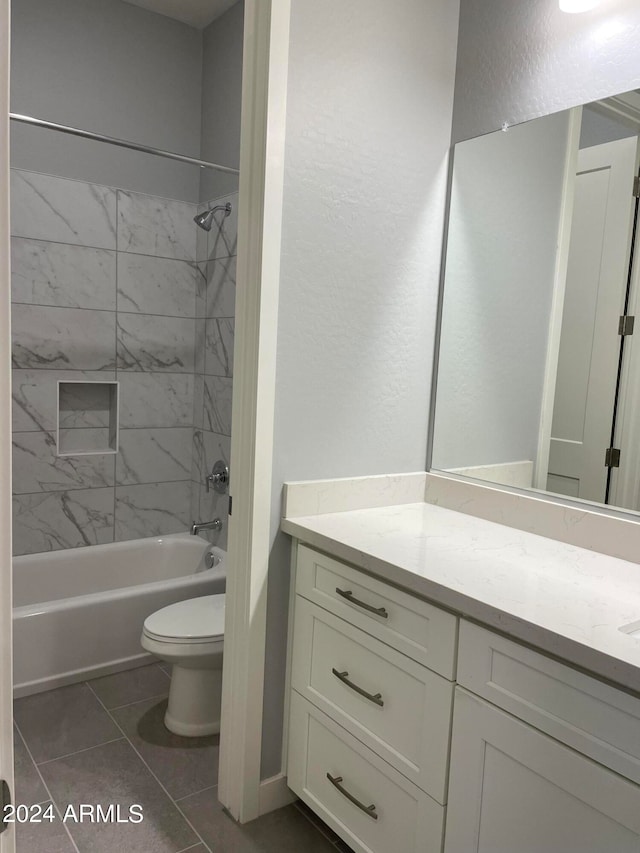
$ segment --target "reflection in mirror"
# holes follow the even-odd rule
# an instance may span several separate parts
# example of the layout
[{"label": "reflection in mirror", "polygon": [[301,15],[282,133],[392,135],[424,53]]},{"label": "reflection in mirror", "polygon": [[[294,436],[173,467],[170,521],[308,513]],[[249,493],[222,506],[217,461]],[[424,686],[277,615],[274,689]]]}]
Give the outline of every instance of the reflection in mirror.
[{"label": "reflection in mirror", "polygon": [[540,119],[458,144],[454,150],[431,467],[495,483],[550,492],[640,512],[640,321],[633,336],[640,285],[638,233],[638,179],[640,119],[640,92],[634,92]]}]

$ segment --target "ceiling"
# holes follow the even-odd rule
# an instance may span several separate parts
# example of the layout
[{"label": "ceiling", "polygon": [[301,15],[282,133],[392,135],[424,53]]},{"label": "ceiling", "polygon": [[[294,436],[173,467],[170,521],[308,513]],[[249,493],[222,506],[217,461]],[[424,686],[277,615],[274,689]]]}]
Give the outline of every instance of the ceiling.
[{"label": "ceiling", "polygon": [[201,30],[234,5],[237,0],[123,0],[125,2],[174,19],[185,23]]}]

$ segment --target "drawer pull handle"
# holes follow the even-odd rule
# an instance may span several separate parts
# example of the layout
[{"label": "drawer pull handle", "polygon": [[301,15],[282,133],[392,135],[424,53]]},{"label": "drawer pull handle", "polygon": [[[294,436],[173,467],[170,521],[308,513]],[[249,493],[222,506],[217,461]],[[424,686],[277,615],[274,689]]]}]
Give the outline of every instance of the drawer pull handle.
[{"label": "drawer pull handle", "polygon": [[348,800],[373,819],[378,821],[378,816],[375,805],[366,806],[346,790],[341,784],[343,780],[342,776],[333,777],[327,772],[326,776],[333,786],[337,788]]},{"label": "drawer pull handle", "polygon": [[374,607],[354,597],[352,592],[349,590],[342,590],[336,587],[336,593],[350,602],[368,611],[384,618],[388,618],[388,611],[383,607]]},{"label": "drawer pull handle", "polygon": [[360,695],[366,698],[372,702],[382,707],[384,704],[381,693],[373,694],[369,693],[348,679],[348,671],[340,672],[334,668],[332,668],[332,672],[340,681]]}]

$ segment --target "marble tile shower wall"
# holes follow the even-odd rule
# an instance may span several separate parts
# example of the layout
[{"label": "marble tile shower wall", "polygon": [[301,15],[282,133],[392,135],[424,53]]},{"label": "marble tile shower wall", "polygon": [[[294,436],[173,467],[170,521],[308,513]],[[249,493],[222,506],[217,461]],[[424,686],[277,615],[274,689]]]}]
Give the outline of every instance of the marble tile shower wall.
[{"label": "marble tile shower wall", "polygon": [[[216,423],[229,434],[230,392],[206,380],[224,378],[207,372],[206,338],[209,294],[209,281],[222,292],[231,306],[229,281],[221,281],[216,244],[226,242],[212,229],[212,252],[199,262],[199,235],[193,221],[197,205],[19,170],[12,170],[12,246],[14,554],[24,554],[176,532],[187,528],[194,510],[194,488],[204,447],[212,445],[210,436],[205,441],[201,425]],[[58,456],[56,433],[58,380],[119,381],[119,453]],[[91,449],[105,430],[104,411],[89,408],[65,419],[65,429],[74,430],[75,445]],[[220,351],[213,337],[212,351]]]},{"label": "marble tile shower wall", "polygon": [[213,205],[223,205],[230,201],[232,208],[228,217],[221,212],[215,213],[215,224],[208,234],[199,228],[197,251],[199,276],[196,298],[196,355],[194,397],[194,444],[192,478],[192,516],[203,521],[210,521],[218,516],[225,524],[220,535],[213,534],[208,537],[226,549],[228,497],[211,491],[207,492],[202,479],[219,458],[229,464],[230,452],[231,418],[237,241],[237,192],[199,205],[199,212]]}]

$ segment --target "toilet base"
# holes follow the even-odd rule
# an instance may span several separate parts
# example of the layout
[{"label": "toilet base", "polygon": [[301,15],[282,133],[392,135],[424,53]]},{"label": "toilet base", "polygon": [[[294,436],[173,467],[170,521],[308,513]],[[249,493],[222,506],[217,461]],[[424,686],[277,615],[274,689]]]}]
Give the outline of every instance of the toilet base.
[{"label": "toilet base", "polygon": [[164,721],[168,730],[180,736],[189,737],[205,736],[220,733],[222,669],[202,669],[186,668],[175,663],[172,668],[170,693]]}]

